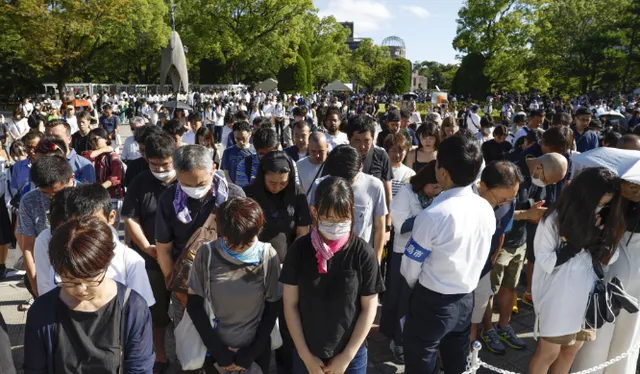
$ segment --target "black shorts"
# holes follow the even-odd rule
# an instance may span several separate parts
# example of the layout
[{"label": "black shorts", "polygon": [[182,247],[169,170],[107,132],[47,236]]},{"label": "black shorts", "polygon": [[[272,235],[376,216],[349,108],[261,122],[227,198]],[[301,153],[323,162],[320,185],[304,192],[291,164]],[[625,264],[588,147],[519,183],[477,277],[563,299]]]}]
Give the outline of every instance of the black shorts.
[{"label": "black shorts", "polygon": [[156,301],[154,305],[150,307],[153,328],[166,328],[171,322],[168,312],[170,301],[170,293],[166,288],[164,276],[161,270],[147,269],[147,272],[154,297]]}]

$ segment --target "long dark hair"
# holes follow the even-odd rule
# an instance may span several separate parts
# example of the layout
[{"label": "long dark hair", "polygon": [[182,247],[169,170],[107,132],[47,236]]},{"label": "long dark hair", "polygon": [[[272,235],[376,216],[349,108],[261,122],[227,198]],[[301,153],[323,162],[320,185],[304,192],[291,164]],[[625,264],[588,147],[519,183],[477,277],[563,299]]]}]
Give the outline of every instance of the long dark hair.
[{"label": "long dark hair", "polygon": [[283,151],[273,151],[266,154],[261,160],[257,172],[255,180],[252,184],[251,192],[255,193],[255,198],[265,211],[269,211],[268,207],[274,203],[269,199],[265,182],[265,177],[267,173],[289,173],[288,183],[284,190],[280,193],[283,196],[282,201],[289,205],[294,205],[296,194],[295,169],[294,164],[290,157]]},{"label": "long dark hair", "polygon": [[[556,222],[559,236],[566,238],[567,242],[576,248],[585,248],[597,259],[604,259],[613,254],[625,230],[625,225],[620,188],[621,179],[613,172],[603,167],[586,169],[578,174],[566,188],[557,202],[549,208],[545,215],[545,219],[557,212]],[[613,192],[614,197],[604,210],[600,212],[603,227],[602,231],[596,224],[597,219],[595,211],[602,197]]]}]

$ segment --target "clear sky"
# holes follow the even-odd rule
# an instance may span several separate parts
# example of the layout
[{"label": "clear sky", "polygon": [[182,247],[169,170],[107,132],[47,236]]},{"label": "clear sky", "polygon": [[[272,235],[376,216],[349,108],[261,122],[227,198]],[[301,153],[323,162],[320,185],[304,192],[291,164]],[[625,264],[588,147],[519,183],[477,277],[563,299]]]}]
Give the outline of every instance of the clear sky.
[{"label": "clear sky", "polygon": [[456,59],[456,52],[451,45],[456,33],[456,22],[458,10],[462,7],[463,0],[313,0],[315,7],[319,9],[320,16],[334,15],[339,22],[350,21],[354,22],[355,37],[371,37],[376,44],[380,44],[385,37],[392,36],[397,36],[404,40],[407,51],[407,58],[413,62],[425,60],[443,63],[460,63]]}]

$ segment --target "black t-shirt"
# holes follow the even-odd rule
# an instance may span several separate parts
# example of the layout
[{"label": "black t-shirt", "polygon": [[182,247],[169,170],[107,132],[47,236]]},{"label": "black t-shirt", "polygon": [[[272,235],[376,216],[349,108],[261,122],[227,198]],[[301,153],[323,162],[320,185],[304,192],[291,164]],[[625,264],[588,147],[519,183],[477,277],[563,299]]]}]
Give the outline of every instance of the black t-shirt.
[{"label": "black t-shirt", "polygon": [[509,152],[512,148],[512,144],[507,141],[503,141],[502,143],[498,143],[494,138],[482,144],[482,150],[485,161],[487,164],[493,161],[504,160]]},{"label": "black t-shirt", "polygon": [[327,262],[327,274],[318,273],[318,265],[310,234],[295,241],[288,251],[280,277],[280,281],[285,284],[298,286],[300,315],[304,336],[312,354],[321,359],[327,360],[342,352],[350,339],[361,311],[360,297],[382,293],[385,288],[378,263],[373,249],[362,239],[353,234],[348,244]]},{"label": "black t-shirt", "polygon": [[[176,182],[166,185],[153,176],[149,169],[135,178],[128,188],[128,192],[125,196],[121,211],[121,216],[128,218],[137,218],[141,226],[145,236],[150,244],[155,244],[155,226],[157,203],[162,193],[169,187],[175,184]],[[145,265],[147,269],[160,270],[158,262],[135,245],[133,242],[131,247],[138,252],[145,260]]]},{"label": "black t-shirt", "polygon": [[85,137],[79,132],[81,131],[77,131],[76,133],[72,135],[71,142],[71,147],[79,154],[80,154],[85,151],[90,150],[91,150],[90,137],[88,133]]},{"label": "black t-shirt", "polygon": [[[277,252],[281,262],[283,262],[288,248],[295,240],[297,227],[303,227],[311,225],[311,218],[305,194],[296,184],[296,195],[293,205],[288,205],[283,199],[283,193],[274,195],[266,191],[262,194],[255,190],[262,187],[254,183],[244,187],[246,195],[256,200],[260,205],[263,210],[265,221],[263,228],[259,236],[259,240],[263,242],[269,242]],[[266,197],[270,201],[262,201]]]},{"label": "black t-shirt", "polygon": [[[174,261],[177,259],[196,229],[203,226],[205,221],[213,211],[215,207],[215,199],[210,193],[202,200],[198,200],[188,197],[187,204],[192,220],[188,223],[181,222],[177,217],[173,204],[177,186],[177,182],[165,190],[160,196],[157,206],[155,224],[155,232],[156,242],[165,243],[172,242],[173,246],[172,251],[172,257]],[[244,191],[236,185],[230,184],[228,198],[245,196]]]},{"label": "black t-shirt", "polygon": [[70,310],[61,300],[57,304],[57,313],[60,325],[54,330],[54,346],[56,346],[53,356],[54,371],[58,373],[71,372],[82,374],[92,374],[96,373],[117,372],[120,365],[120,323],[121,313],[117,296],[95,312],[82,312]]},{"label": "black t-shirt", "polygon": [[363,163],[363,172],[378,178],[384,182],[391,181],[393,178],[392,170],[389,158],[385,150],[377,147],[372,147],[371,149],[364,158]]},{"label": "black t-shirt", "polygon": [[127,171],[126,171],[123,183],[127,189],[131,183],[137,176],[146,171],[150,171],[147,161],[142,157],[137,159],[129,161],[127,164]]}]

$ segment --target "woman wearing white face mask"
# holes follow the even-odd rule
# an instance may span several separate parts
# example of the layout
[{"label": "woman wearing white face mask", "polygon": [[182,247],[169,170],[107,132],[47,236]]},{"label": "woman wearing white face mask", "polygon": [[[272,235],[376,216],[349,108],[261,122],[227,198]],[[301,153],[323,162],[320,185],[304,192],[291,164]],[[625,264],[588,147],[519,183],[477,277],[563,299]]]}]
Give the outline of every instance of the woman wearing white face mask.
[{"label": "woman wearing white face mask", "polygon": [[284,310],[287,323],[296,348],[293,359],[293,373],[367,373],[367,349],[364,342],[374,320],[378,303],[378,293],[385,290],[376,256],[367,242],[352,234],[354,214],[354,199],[352,187],[346,180],[336,177],[328,177],[319,184],[315,192],[314,205],[311,209],[316,223],[310,234],[300,238],[289,248],[280,279],[284,286]]}]

